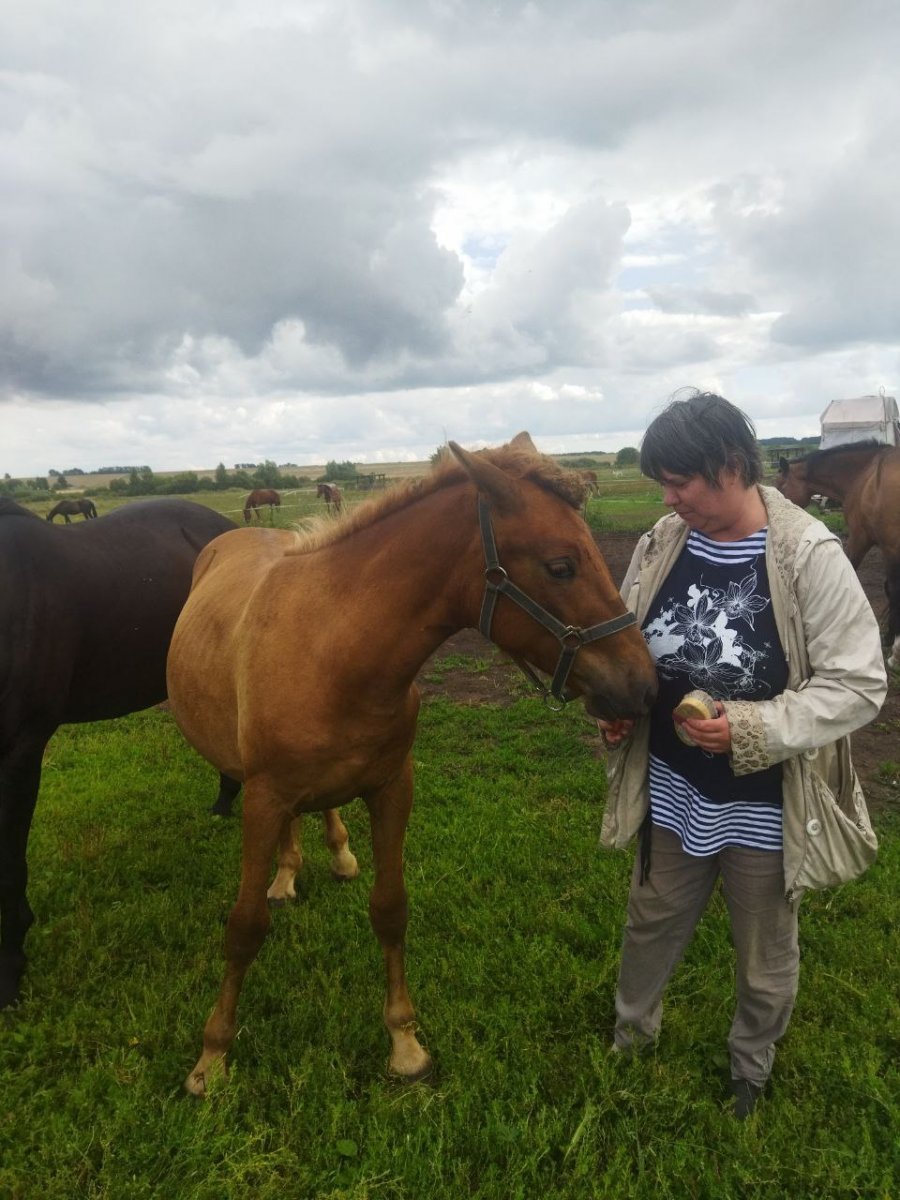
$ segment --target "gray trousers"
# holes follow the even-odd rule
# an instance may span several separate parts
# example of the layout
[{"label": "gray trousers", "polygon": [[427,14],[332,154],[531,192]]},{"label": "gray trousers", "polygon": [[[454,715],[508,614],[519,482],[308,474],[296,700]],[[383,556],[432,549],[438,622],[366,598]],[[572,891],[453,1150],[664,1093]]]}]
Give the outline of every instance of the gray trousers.
[{"label": "gray trousers", "polygon": [[799,960],[797,909],[785,900],[782,853],[730,846],[707,858],[686,854],[676,834],[656,825],[652,826],[652,867],[641,887],[638,852],[631,883],[616,1000],[615,1044],[623,1049],[655,1040],[661,1024],[663,992],[707,905],[717,879],[721,877],[737,959],[736,987],[737,1005],[728,1040],[732,1077],[762,1084],[769,1078],[775,1053],[774,1045],[787,1028],[798,988]]}]

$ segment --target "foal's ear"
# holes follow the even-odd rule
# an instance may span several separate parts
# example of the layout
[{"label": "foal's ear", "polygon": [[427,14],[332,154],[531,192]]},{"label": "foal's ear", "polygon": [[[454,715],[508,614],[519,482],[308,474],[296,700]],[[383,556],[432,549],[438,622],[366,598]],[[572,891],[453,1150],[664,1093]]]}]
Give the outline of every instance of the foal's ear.
[{"label": "foal's ear", "polygon": [[780,456],[778,461],[779,471],[784,474],[787,474],[789,470],[789,465],[788,461],[784,456]]},{"label": "foal's ear", "polygon": [[527,431],[522,431],[513,437],[508,446],[528,451],[534,454],[539,453],[530,436]]},{"label": "foal's ear", "polygon": [[520,505],[520,497],[515,481],[499,468],[485,459],[467,451],[451,440],[447,443],[450,450],[472,479],[479,491],[489,503],[499,511],[512,511]]}]

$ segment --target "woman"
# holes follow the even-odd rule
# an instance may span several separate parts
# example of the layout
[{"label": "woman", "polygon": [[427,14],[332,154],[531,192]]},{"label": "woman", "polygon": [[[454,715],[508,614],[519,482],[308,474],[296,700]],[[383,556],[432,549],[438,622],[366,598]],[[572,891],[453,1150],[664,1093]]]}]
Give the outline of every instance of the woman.
[{"label": "woman", "polygon": [[[804,890],[854,879],[874,858],[877,845],[849,754],[849,733],[876,717],[887,690],[877,622],[838,539],[821,523],[760,482],[762,471],[753,425],[740,410],[718,395],[696,393],[674,401],[650,424],[641,446],[641,470],[662,484],[664,502],[673,510],[639,541],[621,594],[636,615],[658,667],[660,694],[649,718],[598,723],[609,750],[609,792],[601,839],[604,845],[623,847],[640,830],[616,996],[615,1048],[627,1052],[652,1046],[660,1028],[663,993],[720,876],[729,913],[737,960],[737,1003],[729,1038],[734,1113],[741,1120],[752,1112],[770,1075],[776,1043],[786,1030],[795,999],[798,976],[797,903]],[[714,699],[715,717],[680,722],[692,745],[677,736],[672,711],[687,692],[704,689]]]}]

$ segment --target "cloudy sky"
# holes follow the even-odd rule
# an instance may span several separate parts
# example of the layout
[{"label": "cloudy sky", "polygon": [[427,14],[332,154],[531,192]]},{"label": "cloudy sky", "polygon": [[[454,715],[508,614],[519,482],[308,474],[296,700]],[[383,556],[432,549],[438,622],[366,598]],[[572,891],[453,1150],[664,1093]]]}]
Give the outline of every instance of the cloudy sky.
[{"label": "cloudy sky", "polygon": [[814,434],[828,399],[898,389],[900,330],[900,5],[892,0],[404,0],[8,0],[0,9],[0,474],[136,463],[166,470],[248,461],[386,461],[427,457],[447,436],[470,446],[498,443],[526,427],[544,450],[614,449],[637,442],[647,419],[678,386],[718,389],[755,418],[761,434]]}]

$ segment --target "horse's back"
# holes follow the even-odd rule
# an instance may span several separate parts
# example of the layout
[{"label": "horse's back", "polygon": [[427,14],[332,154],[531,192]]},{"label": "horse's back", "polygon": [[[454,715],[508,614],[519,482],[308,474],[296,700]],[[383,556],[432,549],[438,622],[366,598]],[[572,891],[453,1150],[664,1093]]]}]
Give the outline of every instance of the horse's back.
[{"label": "horse's back", "polygon": [[81,522],[67,529],[46,522],[0,518],[0,567],[7,583],[0,601],[0,654],[2,658],[0,688],[51,725],[117,716],[155,703],[165,698],[165,659],[171,632],[189,591],[193,564],[202,545],[234,524],[205,506],[184,501],[160,500],[127,504],[96,520]]}]

